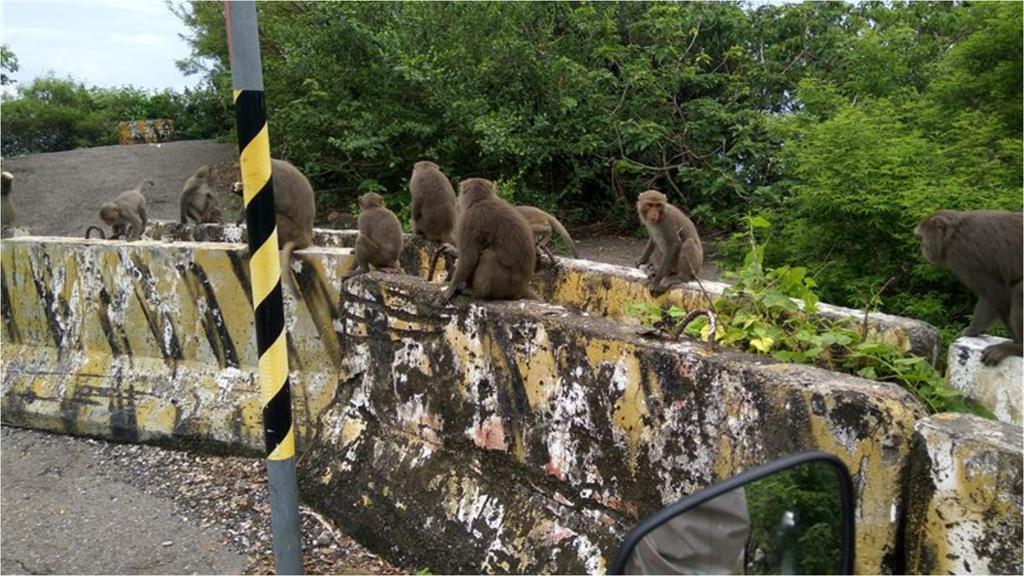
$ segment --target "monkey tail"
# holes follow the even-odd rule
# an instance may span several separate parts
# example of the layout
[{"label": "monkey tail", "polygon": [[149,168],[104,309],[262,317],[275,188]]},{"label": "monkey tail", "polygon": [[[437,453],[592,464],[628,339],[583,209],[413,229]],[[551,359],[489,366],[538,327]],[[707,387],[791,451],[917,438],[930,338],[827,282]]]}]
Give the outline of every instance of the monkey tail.
[{"label": "monkey tail", "polygon": [[566,242],[574,258],[578,258],[578,253],[573,240],[565,228],[554,216],[547,214],[548,219],[550,224]]},{"label": "monkey tail", "polygon": [[294,295],[298,295],[298,291],[292,277],[292,271],[290,265],[290,259],[295,247],[295,242],[291,241],[286,243],[284,247],[279,251],[282,283],[287,285]]},{"label": "monkey tail", "polygon": [[107,239],[103,229],[97,226],[93,225],[87,228],[85,234],[85,239],[91,239],[91,232],[94,230],[98,232],[101,239]]}]

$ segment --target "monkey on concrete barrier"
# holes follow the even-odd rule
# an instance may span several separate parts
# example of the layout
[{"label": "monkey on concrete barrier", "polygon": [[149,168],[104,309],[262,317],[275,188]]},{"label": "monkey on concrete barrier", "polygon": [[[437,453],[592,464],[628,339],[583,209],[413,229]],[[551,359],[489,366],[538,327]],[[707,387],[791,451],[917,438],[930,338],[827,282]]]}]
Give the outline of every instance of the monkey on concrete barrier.
[{"label": "monkey on concrete barrier", "polygon": [[216,205],[216,201],[213,188],[210,181],[210,168],[207,164],[199,168],[185,183],[180,198],[180,224],[187,224],[189,219],[199,223],[223,223],[219,210]]},{"label": "monkey on concrete barrier", "polygon": [[535,243],[528,224],[521,214],[505,201],[497,196],[496,188],[491,181],[480,178],[471,178],[461,182],[459,200],[459,224],[456,234],[458,257],[453,277],[442,299],[442,305],[447,305],[460,291],[481,299],[538,299],[529,284],[534,271],[535,257]]},{"label": "monkey on concrete barrier", "polygon": [[[313,244],[313,227],[315,215],[315,198],[313,189],[308,180],[296,167],[284,160],[272,159],[271,163],[274,200],[279,247],[281,251],[281,260],[282,274],[287,277],[287,281],[291,284],[291,273],[286,273],[289,269],[290,257],[293,250],[307,248]],[[238,195],[243,195],[242,182],[235,182],[231,190]],[[239,221],[244,220],[245,214],[244,206]]]},{"label": "monkey on concrete barrier", "polygon": [[4,171],[0,173],[0,229],[5,230],[12,228],[16,225],[16,219],[12,201],[12,187],[14,176],[8,172]]},{"label": "monkey on concrete barrier", "polygon": [[978,297],[970,325],[961,332],[961,336],[977,336],[998,320],[1002,320],[1012,334],[1012,341],[991,345],[983,351],[982,360],[985,365],[994,366],[1010,355],[1022,356],[1022,326],[1024,310],[1022,303],[1022,279],[1024,273],[1024,214],[1000,211],[967,211],[939,210],[928,217],[914,229],[914,234],[921,238],[921,250],[925,259],[935,265],[949,270]]},{"label": "monkey on concrete barrier", "polygon": [[113,228],[112,238],[125,235],[130,240],[139,240],[145,228],[147,221],[147,203],[142,191],[144,187],[153,187],[153,181],[145,181],[133,189],[123,192],[117,196],[114,201],[105,203],[101,206],[100,213],[101,220]]},{"label": "monkey on concrete barrier", "polygon": [[337,211],[330,211],[326,219],[327,224],[333,229],[340,230],[345,230],[359,227],[358,226],[358,220],[348,213]]},{"label": "monkey on concrete barrier", "polygon": [[355,252],[357,266],[343,276],[343,281],[355,276],[369,272],[371,266],[383,270],[400,272],[398,261],[402,248],[402,231],[400,222],[393,212],[384,206],[383,196],[370,192],[359,197],[361,211],[358,224],[359,234],[356,241]]},{"label": "monkey on concrete barrier", "polygon": [[695,279],[700,271],[703,263],[703,252],[701,242],[693,223],[683,212],[668,202],[665,195],[655,190],[649,190],[640,194],[637,201],[637,210],[641,223],[646,227],[650,238],[636,266],[641,268],[649,261],[656,247],[661,260],[656,259],[657,270],[649,284],[651,293],[656,295],[664,292],[667,288],[663,284],[668,277],[672,276],[684,281]]},{"label": "monkey on concrete barrier", "polygon": [[453,244],[455,239],[453,233],[456,221],[456,195],[449,180],[434,162],[420,161],[415,164],[409,185],[411,196],[410,212],[412,221],[413,233],[435,242]]},{"label": "monkey on concrete barrier", "polygon": [[548,247],[548,242],[555,231],[563,238],[574,258],[578,258],[578,253],[572,238],[564,227],[555,217],[543,210],[530,206],[517,206],[516,210],[525,218],[533,233],[537,248],[543,251],[549,258],[554,259],[553,255]]}]

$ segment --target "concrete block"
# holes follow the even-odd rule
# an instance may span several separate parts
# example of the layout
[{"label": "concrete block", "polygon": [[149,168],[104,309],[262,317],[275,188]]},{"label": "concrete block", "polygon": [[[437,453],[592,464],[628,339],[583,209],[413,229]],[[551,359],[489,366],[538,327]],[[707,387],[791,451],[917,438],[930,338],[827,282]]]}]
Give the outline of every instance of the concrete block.
[{"label": "concrete block", "polygon": [[1022,477],[1024,465],[1024,440],[1021,427],[962,414],[939,414],[917,422],[908,489],[906,538],[907,572],[914,574],[1020,574],[1024,571],[1022,517]]},{"label": "concrete block", "polygon": [[[354,264],[350,249],[315,247],[299,252],[292,266],[300,293],[284,290],[293,405],[300,444],[303,497],[338,520],[381,553],[438,571],[543,572],[602,572],[624,532],[647,513],[711,483],[784,454],[813,448],[839,454],[857,478],[859,572],[885,572],[895,563],[911,434],[923,408],[902,388],[729,351],[708,354],[701,344],[642,340],[632,326],[557,304],[456,300],[453,307],[437,307],[442,287],[411,276],[371,274],[340,285],[340,276]],[[96,240],[24,238],[0,245],[3,334],[0,417],[8,424],[126,440],[259,453],[262,442],[249,278],[242,244],[218,242],[116,242]]]},{"label": "concrete block", "polygon": [[949,347],[947,367],[947,383],[967,397],[978,402],[992,411],[999,420],[1018,425],[1024,425],[1024,359],[1015,356],[1004,359],[999,365],[992,367],[985,366],[981,361],[982,353],[987,346],[1008,340],[1001,338],[984,335],[979,337],[964,337],[956,339]]}]

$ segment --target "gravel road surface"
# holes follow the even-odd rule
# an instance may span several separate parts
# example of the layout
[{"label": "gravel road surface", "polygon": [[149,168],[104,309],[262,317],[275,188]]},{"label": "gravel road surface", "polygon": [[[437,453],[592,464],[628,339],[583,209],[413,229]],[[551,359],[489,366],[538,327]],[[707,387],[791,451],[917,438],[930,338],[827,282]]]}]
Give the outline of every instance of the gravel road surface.
[{"label": "gravel road surface", "polygon": [[[0,574],[207,574],[261,574],[273,572],[264,462],[260,459],[200,455],[148,446],[119,444],[7,427],[0,429]],[[400,571],[363,548],[324,518],[302,506],[303,554],[306,574],[394,574]]]}]

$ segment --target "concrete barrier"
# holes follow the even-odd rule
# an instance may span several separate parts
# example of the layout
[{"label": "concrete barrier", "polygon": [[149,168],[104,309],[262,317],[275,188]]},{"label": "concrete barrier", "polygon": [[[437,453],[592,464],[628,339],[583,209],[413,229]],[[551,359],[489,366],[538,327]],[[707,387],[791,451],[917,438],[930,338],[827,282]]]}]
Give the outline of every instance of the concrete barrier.
[{"label": "concrete barrier", "polygon": [[[305,499],[335,517],[375,549],[412,565],[429,565],[434,571],[601,572],[625,530],[644,514],[713,482],[787,453],[814,448],[836,453],[848,463],[858,483],[858,571],[885,572],[897,561],[903,486],[913,424],[924,412],[901,388],[803,366],[782,364],[739,353],[706,354],[700,345],[643,340],[629,326],[552,303],[478,303],[460,297],[452,308],[437,309],[441,287],[413,277],[372,274],[340,286],[340,276],[354,264],[348,248],[315,247],[297,253],[298,299],[285,290],[295,418],[303,452],[299,470]],[[243,245],[220,242],[118,242],[28,237],[3,242],[0,262],[3,327],[2,419],[5,423],[68,433],[257,453],[262,446],[252,315]]]},{"label": "concrete barrier", "polygon": [[976,401],[990,410],[1001,421],[1019,425],[1024,424],[1024,394],[1022,390],[1024,379],[1024,358],[1013,356],[1004,359],[999,365],[992,367],[985,366],[981,361],[982,353],[987,346],[1008,340],[991,336],[957,338],[949,347],[946,378],[950,387],[959,391],[966,397]]},{"label": "concrete barrier", "polygon": [[1024,441],[1021,427],[960,414],[940,414],[918,421],[908,489],[908,513],[906,543],[908,574],[1021,574],[1024,570],[1022,515],[1022,483],[1024,479]]}]

